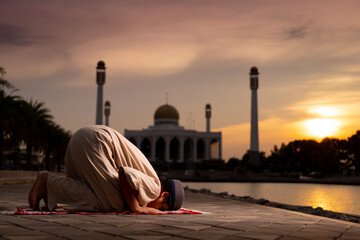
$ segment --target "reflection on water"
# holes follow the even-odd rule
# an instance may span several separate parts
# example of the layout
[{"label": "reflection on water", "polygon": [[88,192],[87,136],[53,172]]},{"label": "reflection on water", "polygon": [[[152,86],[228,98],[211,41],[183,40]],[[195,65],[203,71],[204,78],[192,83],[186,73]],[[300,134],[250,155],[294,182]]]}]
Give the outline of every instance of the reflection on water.
[{"label": "reflection on water", "polygon": [[[304,200],[305,205],[322,207],[324,209],[336,211],[340,212],[354,213],[360,214],[360,212],[358,208],[360,204],[360,194],[358,185],[354,187],[352,186],[336,186],[327,185],[323,186],[318,186],[314,189],[306,193]],[[355,208],[350,212],[349,208],[351,208]]]},{"label": "reflection on water", "polygon": [[334,207],[330,202],[330,200],[326,198],[326,195],[324,191],[318,189],[311,192],[308,198],[304,198],[309,201],[307,202],[305,201],[304,205],[316,206],[316,205],[324,209],[333,209]]},{"label": "reflection on water", "polygon": [[205,188],[209,189],[213,192],[221,192],[226,191],[230,194],[234,194],[238,196],[249,196],[255,198],[264,198],[274,202],[305,206],[320,207],[326,210],[360,215],[360,186],[333,185],[323,184],[279,183],[210,183],[188,182],[183,185],[187,185],[191,188],[198,189]]}]

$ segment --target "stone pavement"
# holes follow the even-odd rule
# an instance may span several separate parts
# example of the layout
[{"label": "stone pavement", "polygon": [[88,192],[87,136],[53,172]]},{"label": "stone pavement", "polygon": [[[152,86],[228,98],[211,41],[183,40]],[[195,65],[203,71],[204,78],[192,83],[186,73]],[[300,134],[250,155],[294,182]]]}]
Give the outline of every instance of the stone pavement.
[{"label": "stone pavement", "polygon": [[84,239],[88,240],[113,239],[175,239],[203,239],[210,240],[214,239],[281,240],[298,240],[302,239],[315,240],[331,239],[354,240],[360,239],[360,224],[341,221],[268,207],[232,200],[219,198],[186,191],[186,200],[183,207],[208,212],[207,214],[195,215],[78,215],[74,214],[62,215],[39,215],[35,216],[15,215],[13,213],[17,207],[27,207],[27,195],[32,184],[17,184],[15,185],[0,185],[0,239],[49,239],[53,240],[68,239]]}]

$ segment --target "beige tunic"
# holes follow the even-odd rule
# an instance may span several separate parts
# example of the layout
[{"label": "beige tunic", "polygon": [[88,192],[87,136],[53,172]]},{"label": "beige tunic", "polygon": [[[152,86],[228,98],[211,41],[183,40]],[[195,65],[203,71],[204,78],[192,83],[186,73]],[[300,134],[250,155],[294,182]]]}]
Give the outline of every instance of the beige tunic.
[{"label": "beige tunic", "polygon": [[124,210],[123,201],[123,197],[119,190],[118,169],[123,166],[125,172],[126,178],[132,188],[138,191],[138,198],[140,205],[145,206],[159,196],[161,188],[159,179],[154,169],[141,151],[118,132],[108,127],[100,125],[95,125],[80,129],[73,135],[68,145],[65,159],[66,171],[66,178],[57,176],[53,174],[49,174],[47,183],[48,193],[48,205],[50,210],[59,207],[69,210],[86,211],[120,211]]}]

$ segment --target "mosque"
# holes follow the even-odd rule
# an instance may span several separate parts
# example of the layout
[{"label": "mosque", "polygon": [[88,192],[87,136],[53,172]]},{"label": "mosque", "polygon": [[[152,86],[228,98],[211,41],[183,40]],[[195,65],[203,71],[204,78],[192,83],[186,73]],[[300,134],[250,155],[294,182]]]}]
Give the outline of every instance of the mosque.
[{"label": "mosque", "polygon": [[208,103],[205,108],[206,126],[206,131],[202,132],[185,128],[179,125],[179,114],[176,108],[168,104],[166,104],[157,108],[154,114],[154,125],[142,130],[129,130],[125,129],[124,136],[137,146],[155,167],[169,167],[173,169],[185,169],[188,171],[193,171],[195,165],[199,165],[206,164],[206,161],[210,162],[214,160],[222,160],[222,141],[221,132],[211,132],[210,127],[211,107]]}]

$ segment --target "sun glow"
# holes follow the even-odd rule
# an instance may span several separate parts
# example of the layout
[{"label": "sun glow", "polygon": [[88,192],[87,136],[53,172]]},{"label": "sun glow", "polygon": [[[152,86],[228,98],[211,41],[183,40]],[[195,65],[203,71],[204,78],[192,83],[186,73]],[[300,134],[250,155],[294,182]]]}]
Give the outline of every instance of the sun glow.
[{"label": "sun glow", "polygon": [[308,134],[315,137],[319,138],[330,137],[334,135],[337,131],[340,125],[340,121],[333,119],[324,119],[318,118],[320,119],[310,119],[306,121],[305,120],[305,125],[308,131]]},{"label": "sun glow", "polygon": [[336,117],[340,114],[338,112],[335,108],[327,106],[320,106],[312,108],[308,112],[311,114],[316,116],[315,118],[309,119],[304,121],[304,124],[307,130],[308,134],[309,135],[316,138],[321,139],[325,137],[332,137],[337,134],[338,131],[341,124],[340,119],[339,121]]}]

